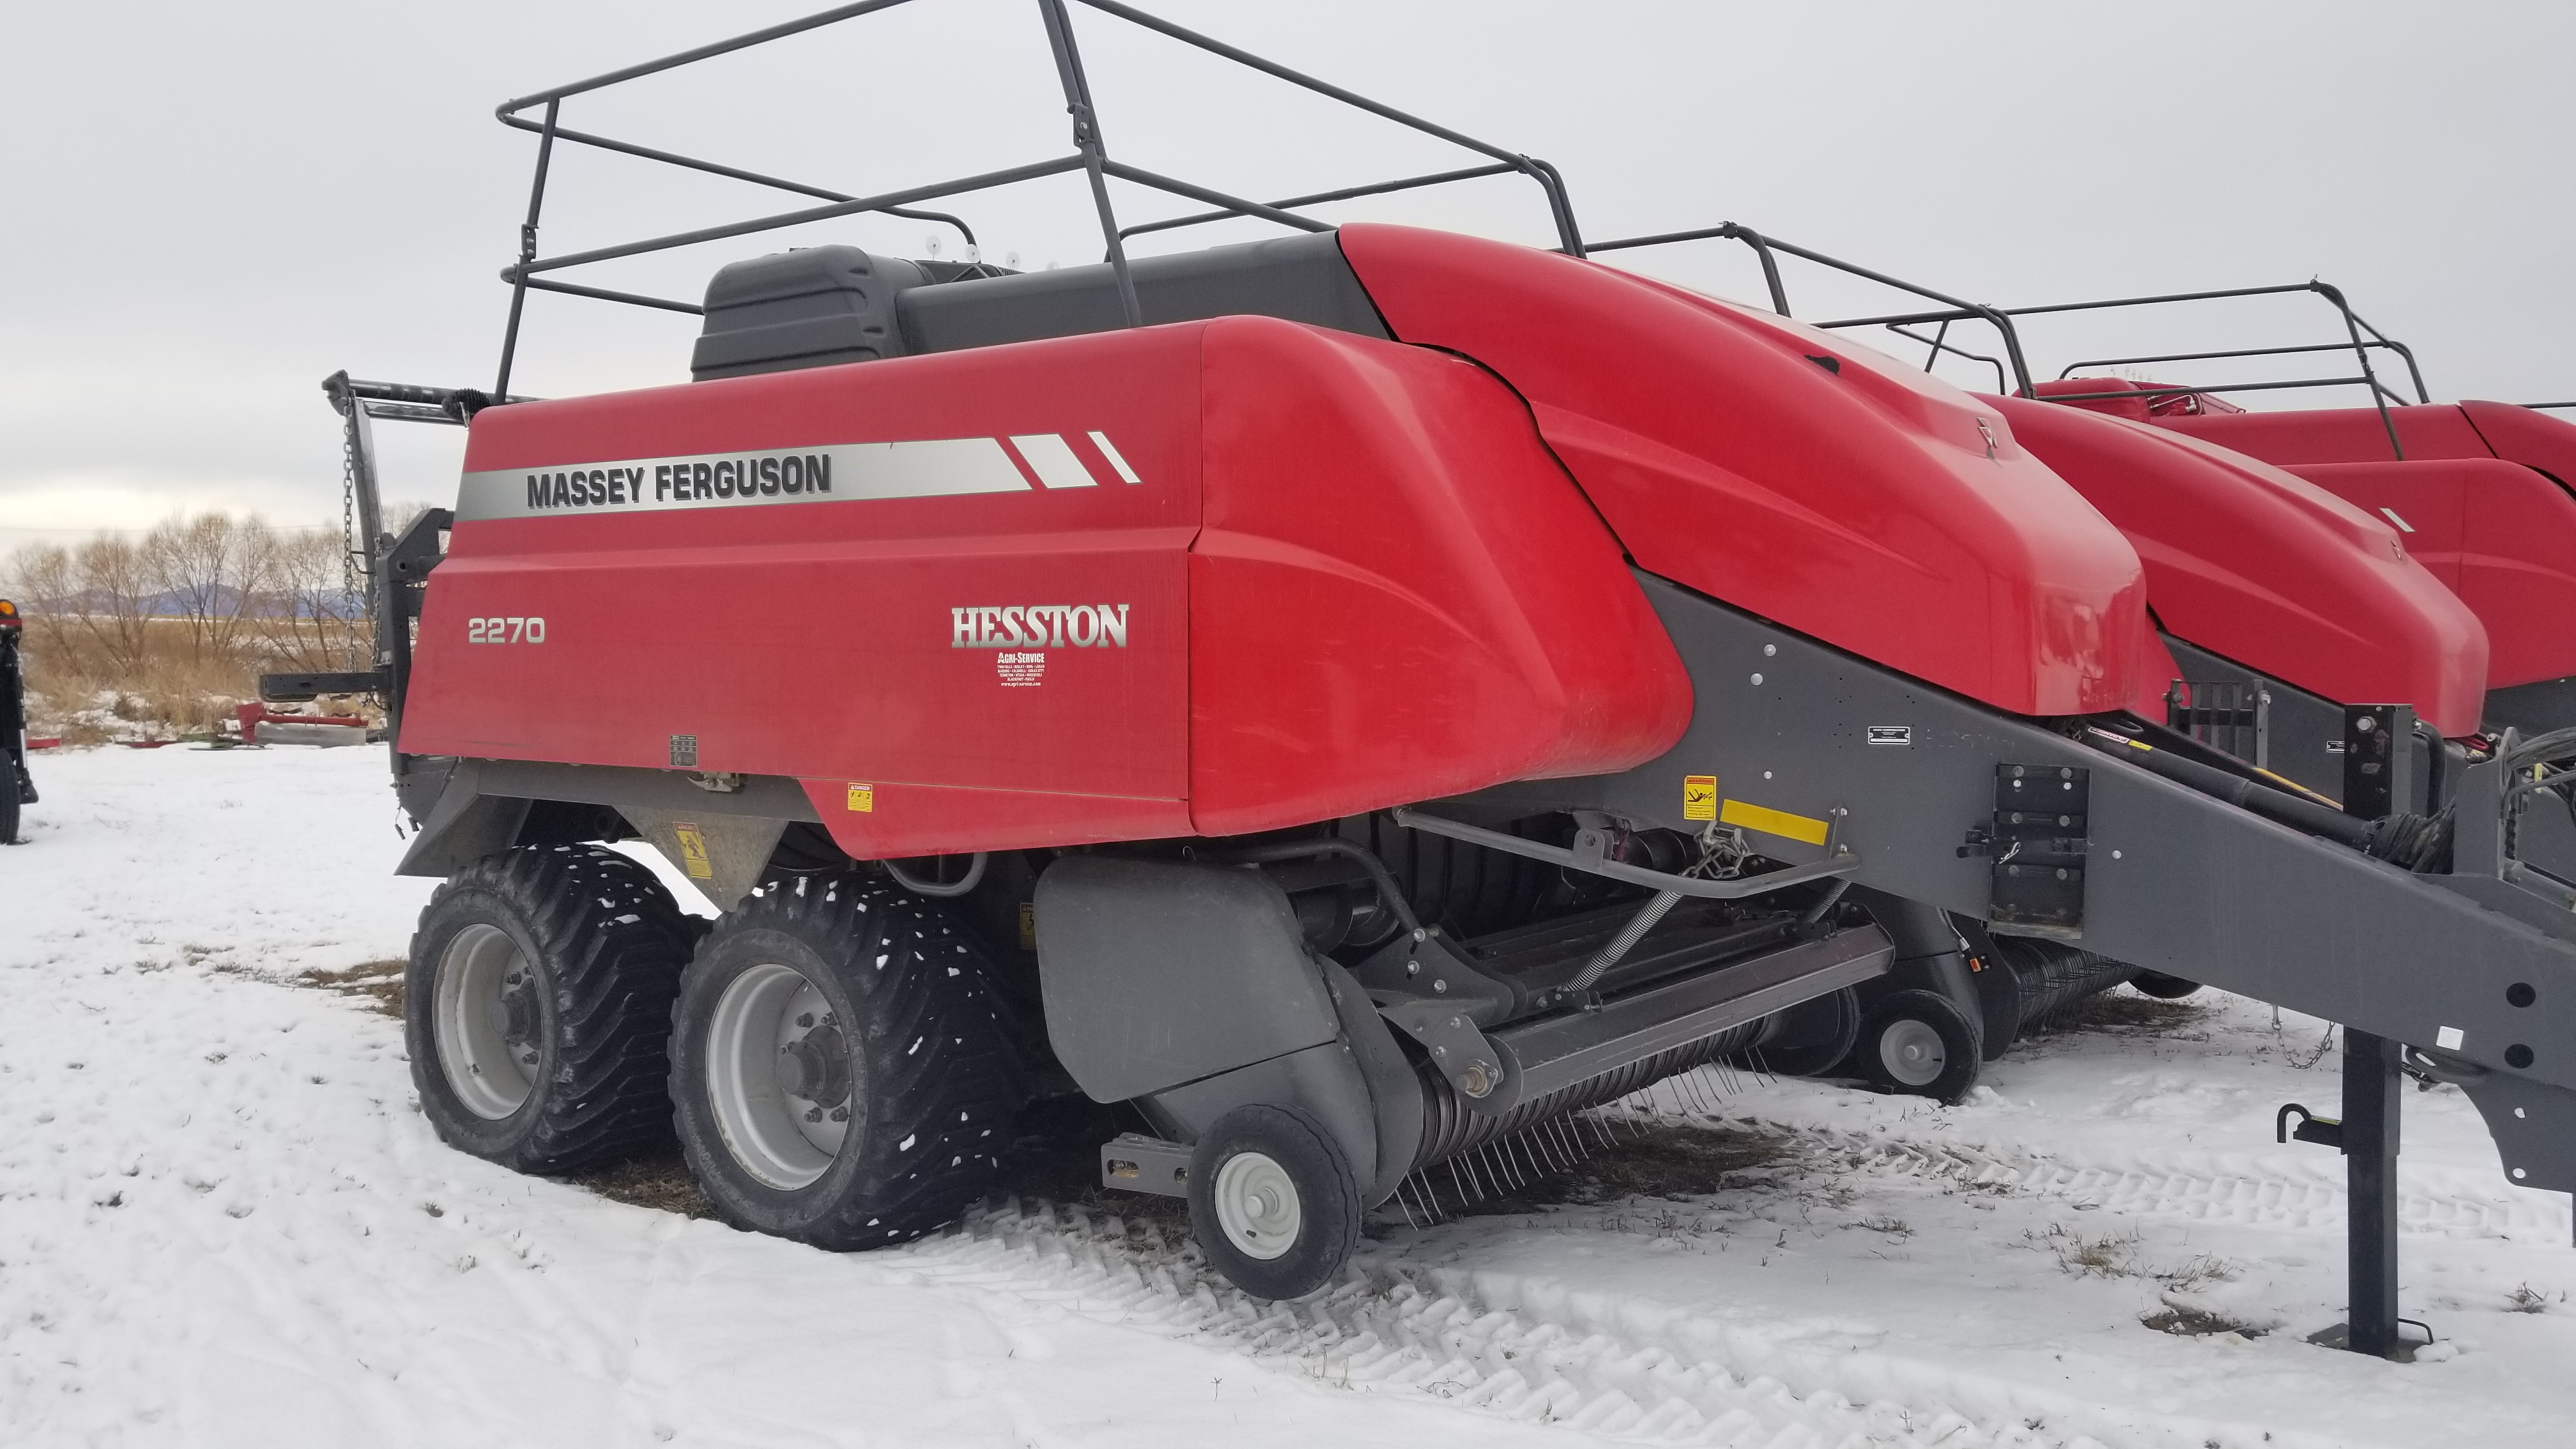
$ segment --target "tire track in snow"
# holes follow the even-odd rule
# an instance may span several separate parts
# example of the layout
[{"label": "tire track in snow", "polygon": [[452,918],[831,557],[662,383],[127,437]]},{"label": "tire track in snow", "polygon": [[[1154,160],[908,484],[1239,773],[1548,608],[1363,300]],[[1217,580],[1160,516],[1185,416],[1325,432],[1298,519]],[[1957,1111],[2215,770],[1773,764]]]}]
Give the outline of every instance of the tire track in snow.
[{"label": "tire track in snow", "polygon": [[[889,1253],[938,1283],[998,1292],[1148,1331],[1217,1342],[1258,1361],[1291,1362],[1316,1381],[1356,1390],[1413,1394],[1524,1422],[1560,1424],[1617,1440],[1752,1449],[2050,1449],[2186,1449],[2259,1442],[2286,1449],[2325,1444],[2308,1436],[2171,1417],[2136,1424],[2067,1396],[1868,1352],[1784,1353],[1756,1327],[1732,1323],[1722,1315],[1587,1293],[1564,1284],[1471,1270],[1421,1268],[1364,1246],[1341,1285],[1300,1303],[1254,1300],[1207,1270],[1183,1230],[1016,1198],[979,1209],[950,1232]],[[1790,1383],[1758,1362],[1795,1357]]]},{"label": "tire track in snow", "polygon": [[[1754,1117],[1732,1120],[1791,1135],[1859,1172],[1946,1180],[2081,1202],[2124,1213],[2176,1216],[2243,1226],[2340,1230],[2347,1217],[2341,1159],[2323,1159],[2312,1169],[2286,1168],[2231,1154],[2128,1155],[2095,1159],[2055,1151],[1858,1131]],[[2400,1231],[2462,1239],[2565,1243],[2572,1233],[2569,1207],[2479,1189],[2458,1172],[2400,1169]]]}]

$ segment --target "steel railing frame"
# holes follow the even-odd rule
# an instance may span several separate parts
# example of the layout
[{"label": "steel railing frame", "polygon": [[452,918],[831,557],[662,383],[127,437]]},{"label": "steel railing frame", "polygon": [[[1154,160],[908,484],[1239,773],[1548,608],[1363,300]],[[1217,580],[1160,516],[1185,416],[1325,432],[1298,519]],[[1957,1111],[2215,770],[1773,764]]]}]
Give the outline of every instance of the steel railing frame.
[{"label": "steel railing frame", "polygon": [[[975,255],[977,239],[963,218],[914,205],[1079,170],[1086,175],[1128,325],[1143,323],[1124,244],[1128,236],[1240,217],[1259,218],[1306,232],[1329,230],[1329,225],[1298,213],[1299,207],[1496,175],[1522,174],[1541,186],[1562,251],[1580,257],[1586,250],[1561,175],[1548,162],[1499,147],[1278,64],[1115,0],[1035,0],[1073,126],[1073,154],[1013,167],[863,197],[574,129],[561,124],[566,99],[882,11],[914,0],[859,1],[510,100],[495,109],[502,123],[540,138],[517,257],[501,274],[512,290],[493,397],[507,397],[529,291],[543,291],[691,314],[704,310],[696,304],[568,282],[543,273],[860,213],[897,215],[955,226]],[[1116,161],[1109,156],[1067,4],[1082,5],[1491,159],[1489,164],[1262,203]],[[822,205],[551,257],[540,256],[537,243],[551,165],[558,142],[597,149],[816,198]],[[1198,202],[1214,210],[1121,228],[1106,184],[1111,178]],[[541,119],[524,114],[542,106]]]},{"label": "steel railing frame", "polygon": [[[2138,399],[2335,386],[2368,387],[2397,460],[2405,457],[2389,405],[2429,404],[2430,396],[2412,349],[2361,318],[2337,286],[2321,281],[2004,308],[1975,303],[1789,243],[1731,222],[1719,226],[1591,243],[1590,254],[1707,239],[1743,241],[1757,254],[1775,312],[1792,316],[1775,253],[1786,254],[1945,304],[1945,309],[1820,321],[1811,325],[1827,329],[1879,326],[1931,347],[1924,366],[1928,373],[1944,352],[1996,368],[1999,390],[2032,399],[2039,396],[2026,363],[2015,319],[2028,316],[2310,292],[2332,304],[2344,325],[2347,340],[2332,343],[2099,358],[2069,364],[2059,375],[2060,381],[2082,368],[2352,351],[2360,368],[2357,376],[2049,394],[2048,401],[2067,403],[2118,398]],[[2004,359],[1971,352],[1947,341],[1949,326],[1960,321],[1984,321],[2004,339]],[[2400,357],[2416,393],[2414,404],[2382,382],[2370,359],[2374,349]],[[1936,323],[1939,329],[1930,338],[1906,329]],[[2571,404],[2530,404],[2541,409]]]}]

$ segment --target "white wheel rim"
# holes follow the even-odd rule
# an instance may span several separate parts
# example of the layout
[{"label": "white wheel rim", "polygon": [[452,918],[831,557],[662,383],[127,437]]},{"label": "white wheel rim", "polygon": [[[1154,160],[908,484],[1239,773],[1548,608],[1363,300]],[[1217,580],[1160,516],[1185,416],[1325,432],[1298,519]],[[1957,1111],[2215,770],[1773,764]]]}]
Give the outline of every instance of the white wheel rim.
[{"label": "white wheel rim", "polygon": [[1900,1018],[1889,1023],[1879,1038],[1879,1050],[1882,1064],[1893,1079],[1905,1086],[1918,1087],[1929,1085],[1942,1075],[1946,1067],[1946,1050],[1938,1030],[1930,1024],[1914,1018]]},{"label": "white wheel rim", "polygon": [[1247,1151],[1230,1158],[1219,1170],[1211,1194],[1221,1230],[1229,1243],[1249,1257],[1269,1261],[1287,1253],[1295,1244],[1303,1220],[1298,1190],[1286,1169],[1266,1154]]},{"label": "white wheel rim", "polygon": [[[838,1154],[858,1103],[846,1048],[833,1049],[841,1028],[820,990],[801,972],[784,964],[766,963],[750,967],[724,988],[710,1022],[705,1056],[708,1100],[721,1138],[736,1163],[761,1183],[780,1190],[796,1190],[819,1180]],[[817,1057],[836,1063],[842,1075],[838,1091],[797,1080]],[[798,1085],[836,1100],[797,1095]]]},{"label": "white wheel rim", "polygon": [[523,953],[505,932],[486,923],[462,928],[449,942],[438,964],[432,1016],[433,1037],[445,1080],[465,1108],[482,1119],[498,1122],[515,1114],[529,1100],[537,1075],[540,1052],[538,989]]}]

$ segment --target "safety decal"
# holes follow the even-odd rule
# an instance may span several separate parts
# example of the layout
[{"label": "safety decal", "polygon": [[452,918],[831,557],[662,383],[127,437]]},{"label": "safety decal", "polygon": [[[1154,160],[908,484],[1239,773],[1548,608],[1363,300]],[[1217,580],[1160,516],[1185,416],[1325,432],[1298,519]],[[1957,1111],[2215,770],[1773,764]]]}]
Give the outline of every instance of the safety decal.
[{"label": "safety decal", "polygon": [[1712,775],[1687,775],[1683,782],[1683,816],[1686,820],[1713,821],[1717,816],[1718,791],[1716,777]]},{"label": "safety decal", "polygon": [[1716,816],[1721,823],[1738,826],[1813,845],[1822,846],[1828,838],[1829,828],[1826,821],[1755,805],[1741,800],[1727,799]]},{"label": "safety decal", "polygon": [[847,809],[852,812],[865,813],[873,813],[873,784],[852,782],[848,785],[847,798]]},{"label": "safety decal", "polygon": [[1910,746],[1912,742],[1911,726],[1907,725],[1873,725],[1865,727],[1867,743],[1874,745]]},{"label": "safety decal", "polygon": [[690,822],[675,822],[673,828],[679,847],[684,871],[691,879],[707,880],[712,878],[712,868],[705,840],[697,824]]},{"label": "safety decal", "polygon": [[[855,443],[513,469],[480,470],[463,474],[456,517],[463,521],[734,506],[940,497],[1096,487],[1114,477],[1122,485],[1143,482],[1103,431],[1080,432]],[[1075,444],[1086,439],[1098,456],[1087,460]]]}]

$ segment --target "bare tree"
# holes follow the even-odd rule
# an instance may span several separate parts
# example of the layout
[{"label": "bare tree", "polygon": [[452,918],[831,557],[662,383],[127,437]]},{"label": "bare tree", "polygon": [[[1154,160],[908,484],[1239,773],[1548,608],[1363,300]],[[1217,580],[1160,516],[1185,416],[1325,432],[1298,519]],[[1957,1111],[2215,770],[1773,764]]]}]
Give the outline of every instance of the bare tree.
[{"label": "bare tree", "polygon": [[203,663],[231,656],[263,582],[258,574],[268,552],[268,532],[255,516],[238,522],[227,514],[208,512],[191,519],[172,518],[152,529],[144,538],[143,551],[150,571],[158,576],[160,611],[185,620],[191,660]]}]

